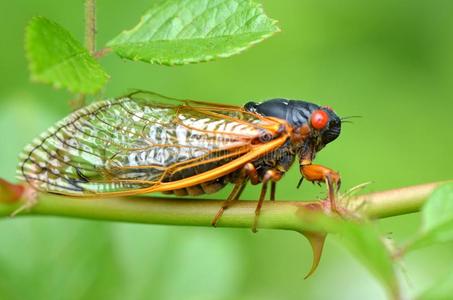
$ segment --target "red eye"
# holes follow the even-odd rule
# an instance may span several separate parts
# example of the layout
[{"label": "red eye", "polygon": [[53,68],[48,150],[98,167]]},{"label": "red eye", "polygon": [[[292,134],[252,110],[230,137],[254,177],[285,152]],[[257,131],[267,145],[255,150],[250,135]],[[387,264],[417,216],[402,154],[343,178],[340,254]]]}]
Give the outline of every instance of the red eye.
[{"label": "red eye", "polygon": [[321,110],[316,110],[312,113],[311,118],[311,124],[313,128],[318,129],[323,129],[327,124],[329,120],[329,116],[328,115],[325,111]]}]

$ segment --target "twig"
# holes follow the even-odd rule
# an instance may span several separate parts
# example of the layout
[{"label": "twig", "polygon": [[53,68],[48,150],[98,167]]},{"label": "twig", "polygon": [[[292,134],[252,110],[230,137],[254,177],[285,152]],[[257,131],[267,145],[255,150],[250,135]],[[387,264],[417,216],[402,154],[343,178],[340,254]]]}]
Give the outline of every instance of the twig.
[{"label": "twig", "polygon": [[368,217],[371,218],[383,218],[395,216],[417,211],[422,207],[426,199],[432,192],[436,188],[440,185],[451,181],[445,181],[443,182],[438,182],[389,190],[360,196],[359,199],[365,202],[362,212]]},{"label": "twig", "polygon": [[85,106],[86,95],[84,94],[78,94],[78,95],[74,97],[75,98],[69,100],[69,105],[72,109],[74,111]]},{"label": "twig", "polygon": [[95,40],[96,30],[96,1],[94,0],[86,0],[85,5],[85,41],[86,47],[91,55],[93,55],[96,51],[96,44]]},{"label": "twig", "polygon": [[[17,216],[34,215],[50,215],[91,219],[127,222],[192,226],[210,226],[213,217],[223,202],[219,200],[210,200],[151,197],[123,197],[99,199],[84,199],[45,194],[40,194],[37,204],[27,211],[23,212]],[[426,199],[434,189],[443,182],[433,183],[368,194],[351,198],[349,201],[366,202],[357,213],[370,218],[382,218],[411,213],[419,211]],[[259,223],[260,228],[284,229],[302,232],[310,229],[310,216],[306,213],[311,209],[319,209],[327,203],[320,201],[307,202],[293,201],[268,201],[263,205]],[[255,201],[240,201],[226,211],[218,223],[218,227],[238,227],[251,228],[254,218]],[[13,204],[6,202],[0,203],[0,216],[7,217],[20,206],[25,204],[22,200]]]},{"label": "twig", "polygon": [[111,52],[113,50],[110,48],[102,48],[102,49],[95,51],[96,52],[92,55],[97,59],[101,58]]},{"label": "twig", "polygon": [[[17,216],[40,215],[46,215],[120,222],[210,227],[212,219],[222,204],[222,200],[208,200],[154,197],[122,197],[99,199],[74,198],[47,194],[39,194],[37,203],[33,206],[27,206],[27,200],[25,196],[19,201],[13,201],[8,197],[15,194],[16,189],[5,183],[0,191],[0,217],[6,217],[11,216],[13,212],[21,210]],[[321,254],[324,238],[311,235],[316,232],[325,232],[330,230],[318,226],[313,221],[317,217],[317,213],[328,212],[329,200],[308,202],[292,201],[268,201],[263,204],[258,226],[260,228],[291,230],[304,234],[309,240],[312,246],[314,261],[312,271],[317,266]],[[352,204],[356,204],[354,213],[362,217],[375,218],[383,218],[412,213],[419,211],[433,190],[445,182],[438,182],[420,185],[357,196],[348,199]],[[222,227],[251,228],[254,221],[256,201],[240,201],[233,206],[227,209],[216,226]],[[398,288],[389,291],[391,299],[401,299]],[[320,243],[321,247],[316,247],[316,242]]]},{"label": "twig", "polygon": [[[85,5],[85,45],[88,51],[91,55],[95,56],[96,52],[96,5],[95,0],[86,0]],[[69,105],[74,111],[85,106],[86,102],[86,94],[79,94],[74,98],[69,100]]]}]

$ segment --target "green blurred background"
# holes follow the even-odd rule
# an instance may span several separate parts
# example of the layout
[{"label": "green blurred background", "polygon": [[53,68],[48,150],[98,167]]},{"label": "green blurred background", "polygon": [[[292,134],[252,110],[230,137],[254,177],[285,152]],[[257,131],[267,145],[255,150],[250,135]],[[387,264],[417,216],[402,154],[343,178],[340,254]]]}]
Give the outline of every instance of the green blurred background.
[{"label": "green blurred background", "polygon": [[[373,1],[351,0],[262,0],[268,16],[278,19],[282,32],[238,56],[209,63],[177,67],[166,67],[124,61],[111,54],[100,61],[112,77],[101,97],[119,96],[132,88],[148,89],[170,96],[242,104],[247,101],[281,97],[304,99],[331,106],[341,115],[363,115],[353,123],[345,125],[341,137],[320,153],[316,161],[341,171],[345,189],[367,181],[375,182],[366,190],[373,191],[452,178],[453,46],[453,2],[448,0],[389,0]],[[170,299],[382,299],[386,295],[373,277],[336,242],[328,239],[324,256],[317,273],[307,281],[303,278],[311,263],[311,253],[307,242],[298,233],[265,230],[253,235],[250,230],[198,228],[126,224],[43,217],[0,220],[0,299]],[[0,58],[0,176],[14,181],[17,155],[23,147],[42,131],[70,112],[67,92],[43,85],[30,83],[23,47],[24,29],[31,16],[42,15],[54,20],[70,30],[79,39],[83,39],[83,1],[0,1],[0,35],[3,39]],[[409,254],[403,265],[402,280],[409,294],[414,294],[451,270],[453,243],[422,250]],[[151,1],[100,1],[98,5],[98,43],[99,47],[123,29],[134,26]],[[295,167],[280,183],[277,198],[295,200],[321,198],[325,189],[307,184],[297,191],[298,171]],[[389,239],[401,241],[410,237],[420,223],[418,214],[379,221],[378,226]],[[257,197],[258,187],[249,187],[244,197],[251,200]],[[218,194],[219,199],[225,197],[227,190]]]}]

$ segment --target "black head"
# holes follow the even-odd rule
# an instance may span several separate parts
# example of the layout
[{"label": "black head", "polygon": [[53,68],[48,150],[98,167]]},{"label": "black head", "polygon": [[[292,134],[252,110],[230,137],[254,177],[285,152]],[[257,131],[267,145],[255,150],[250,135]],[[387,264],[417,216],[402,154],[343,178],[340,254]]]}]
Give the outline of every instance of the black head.
[{"label": "black head", "polygon": [[319,150],[328,143],[334,140],[339,136],[341,129],[341,119],[335,114],[333,110],[328,107],[321,107],[312,103],[300,100],[272,99],[261,103],[249,102],[243,107],[248,111],[257,113],[263,116],[270,116],[285,120],[295,129],[300,128],[305,125],[308,125],[310,129],[310,140],[316,143],[316,149]]}]

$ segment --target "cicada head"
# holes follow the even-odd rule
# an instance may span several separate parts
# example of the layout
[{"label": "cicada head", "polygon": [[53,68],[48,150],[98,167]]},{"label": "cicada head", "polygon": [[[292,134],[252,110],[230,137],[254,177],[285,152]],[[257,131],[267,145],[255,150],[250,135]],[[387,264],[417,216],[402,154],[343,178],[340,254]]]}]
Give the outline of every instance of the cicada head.
[{"label": "cicada head", "polygon": [[322,107],[316,104],[300,100],[272,99],[261,103],[249,102],[244,106],[246,110],[265,116],[268,116],[286,120],[293,130],[300,137],[294,139],[295,147],[298,148],[299,156],[303,157],[305,152],[311,151],[313,156],[327,144],[336,139],[339,135],[341,131],[341,120],[330,107]]}]

